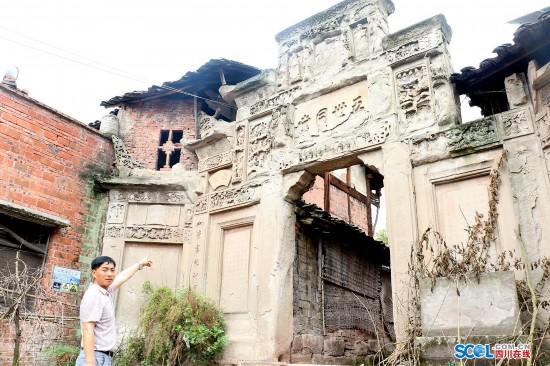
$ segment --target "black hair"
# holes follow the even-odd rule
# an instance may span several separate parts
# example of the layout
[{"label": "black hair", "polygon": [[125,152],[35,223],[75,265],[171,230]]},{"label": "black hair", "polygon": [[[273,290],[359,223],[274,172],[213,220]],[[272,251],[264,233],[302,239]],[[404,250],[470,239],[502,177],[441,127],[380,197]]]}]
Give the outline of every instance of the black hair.
[{"label": "black hair", "polygon": [[112,264],[116,267],[116,263],[115,262],[111,257],[107,256],[99,256],[92,260],[91,265],[91,269],[94,270],[101,266],[103,263]]}]

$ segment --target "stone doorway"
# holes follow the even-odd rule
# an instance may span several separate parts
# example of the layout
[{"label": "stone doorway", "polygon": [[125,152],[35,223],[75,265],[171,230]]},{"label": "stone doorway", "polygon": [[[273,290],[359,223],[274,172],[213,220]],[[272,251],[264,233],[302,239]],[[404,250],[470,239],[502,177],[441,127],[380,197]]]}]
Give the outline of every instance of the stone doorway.
[{"label": "stone doorway", "polygon": [[292,363],[337,364],[365,359],[375,354],[395,341],[390,266],[390,250],[388,245],[373,238],[377,226],[385,229],[385,211],[381,213],[383,182],[384,177],[375,168],[359,163],[324,171],[320,170],[310,176],[310,188],[295,202],[296,226],[296,252],[293,277],[293,325],[294,331],[290,359]]}]

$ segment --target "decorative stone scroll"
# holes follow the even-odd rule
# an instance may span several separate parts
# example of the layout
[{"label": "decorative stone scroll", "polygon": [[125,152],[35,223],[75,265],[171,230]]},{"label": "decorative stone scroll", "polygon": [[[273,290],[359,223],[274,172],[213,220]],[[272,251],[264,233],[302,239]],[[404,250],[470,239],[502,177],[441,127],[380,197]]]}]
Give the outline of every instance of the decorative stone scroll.
[{"label": "decorative stone scroll", "polygon": [[498,115],[499,118],[502,124],[503,132],[503,138],[507,139],[520,136],[534,132],[533,131],[530,122],[529,114],[528,109],[524,108],[522,109],[517,109],[504,112]]},{"label": "decorative stone scroll", "polygon": [[250,115],[256,115],[271,110],[279,105],[286,104],[290,103],[295,93],[300,87],[293,87],[266,99],[261,100],[257,102],[250,107]]},{"label": "decorative stone scroll", "polygon": [[122,140],[116,136],[112,134],[111,138],[113,142],[116,160],[117,167],[120,169],[122,167],[130,169],[139,168],[143,168],[143,165],[133,158],[128,151],[125,146]]},{"label": "decorative stone scroll", "polygon": [[125,228],[125,238],[138,241],[141,240],[164,241],[168,241],[183,242],[183,228],[178,227],[162,226],[129,226]]},{"label": "decorative stone scroll", "polygon": [[201,172],[222,168],[227,166],[232,163],[232,151],[227,151],[217,155],[211,156],[203,160],[200,160],[198,164],[198,171]]},{"label": "decorative stone scroll", "polygon": [[448,140],[449,151],[457,151],[475,148],[494,143],[499,141],[494,118],[492,117],[488,117],[483,119],[474,121],[451,129],[446,132],[446,136]]},{"label": "decorative stone scroll", "polygon": [[209,211],[217,211],[237,206],[252,204],[258,202],[260,199],[261,183],[255,182],[250,182],[239,187],[226,189],[227,190],[212,193],[209,197]]},{"label": "decorative stone scroll", "polygon": [[115,200],[117,201],[132,202],[152,202],[151,192],[143,191],[118,191],[115,196]]}]

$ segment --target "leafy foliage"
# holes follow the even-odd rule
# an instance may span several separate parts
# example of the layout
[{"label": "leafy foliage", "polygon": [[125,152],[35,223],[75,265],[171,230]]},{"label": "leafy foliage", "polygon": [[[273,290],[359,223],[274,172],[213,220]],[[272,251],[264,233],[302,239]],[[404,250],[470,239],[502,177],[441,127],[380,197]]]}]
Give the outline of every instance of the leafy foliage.
[{"label": "leafy foliage", "polygon": [[45,350],[45,352],[55,364],[57,366],[73,366],[80,352],[80,348],[75,346],[69,345],[57,345],[49,348]]},{"label": "leafy foliage", "polygon": [[381,229],[377,231],[375,236],[375,240],[379,241],[383,243],[387,246],[389,246],[389,240],[388,238],[386,229]]},{"label": "leafy foliage", "polygon": [[153,290],[150,285],[146,284],[143,289],[149,295],[149,299],[142,311],[139,329],[124,341],[115,359],[117,366],[181,365],[188,364],[206,364],[212,361],[220,354],[227,342],[223,313],[212,303],[188,289],[183,291],[175,292],[168,288],[163,287]]}]

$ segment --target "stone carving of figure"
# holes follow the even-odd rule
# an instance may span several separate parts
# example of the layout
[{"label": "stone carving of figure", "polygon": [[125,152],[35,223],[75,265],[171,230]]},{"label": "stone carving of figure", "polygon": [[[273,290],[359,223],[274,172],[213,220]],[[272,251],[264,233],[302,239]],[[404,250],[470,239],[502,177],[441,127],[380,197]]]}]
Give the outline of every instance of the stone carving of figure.
[{"label": "stone carving of figure", "polygon": [[298,53],[295,53],[290,56],[288,69],[289,75],[289,82],[292,83],[300,81],[302,78],[302,73],[301,66],[300,57]]},{"label": "stone carving of figure", "polygon": [[516,73],[505,78],[505,87],[508,101],[510,109],[516,108],[516,107],[524,105],[527,103],[527,95],[524,86],[522,78]]}]

